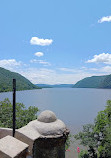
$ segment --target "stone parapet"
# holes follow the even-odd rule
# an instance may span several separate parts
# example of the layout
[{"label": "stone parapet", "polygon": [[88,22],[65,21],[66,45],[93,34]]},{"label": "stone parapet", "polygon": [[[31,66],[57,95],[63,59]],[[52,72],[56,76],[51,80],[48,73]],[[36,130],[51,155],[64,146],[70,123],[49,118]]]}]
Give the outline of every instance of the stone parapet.
[{"label": "stone parapet", "polygon": [[[48,110],[44,111],[39,115],[37,120],[32,121],[26,126],[22,128],[17,130],[21,135],[22,136],[24,135],[28,139],[32,140],[33,144],[32,151],[30,147],[30,149],[33,156],[33,158],[52,158],[50,157],[57,158],[65,158],[65,143],[69,133],[69,131],[66,126],[61,120],[57,119],[55,114],[51,111]],[[24,137],[22,140],[26,143],[28,144],[28,141],[24,141]]]},{"label": "stone parapet", "polygon": [[[29,155],[33,157],[34,158],[65,158],[65,143],[69,133],[69,131],[66,126],[61,120],[57,119],[56,115],[51,111],[47,110],[45,111],[43,111],[38,117],[38,119],[30,122],[25,126],[21,128],[16,130],[15,134],[15,138],[23,142],[29,146]],[[7,130],[3,129],[1,131],[3,137],[3,130],[5,131],[5,135],[13,131],[11,129]]]},{"label": "stone parapet", "polygon": [[10,128],[0,128],[0,139],[8,135],[12,136],[12,129]]}]

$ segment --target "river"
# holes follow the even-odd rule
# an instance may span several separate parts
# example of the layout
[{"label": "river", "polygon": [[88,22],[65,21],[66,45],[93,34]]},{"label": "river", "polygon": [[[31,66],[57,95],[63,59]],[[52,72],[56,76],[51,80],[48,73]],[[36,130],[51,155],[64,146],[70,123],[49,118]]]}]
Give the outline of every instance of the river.
[{"label": "river", "polygon": [[[71,88],[43,88],[45,89],[30,90],[22,91],[18,91],[16,97],[17,102],[25,103],[26,107],[31,106],[37,106],[40,110],[41,111],[48,109],[53,111],[59,119],[63,120],[68,127],[73,133],[77,133],[82,127],[82,125],[89,123],[93,123],[94,119],[99,111],[102,110],[104,110],[106,104],[106,100],[111,99],[111,90],[109,89],[99,89]],[[11,101],[12,103],[12,92],[6,92],[4,93],[0,93],[0,101],[4,100],[5,98],[9,98]]]}]

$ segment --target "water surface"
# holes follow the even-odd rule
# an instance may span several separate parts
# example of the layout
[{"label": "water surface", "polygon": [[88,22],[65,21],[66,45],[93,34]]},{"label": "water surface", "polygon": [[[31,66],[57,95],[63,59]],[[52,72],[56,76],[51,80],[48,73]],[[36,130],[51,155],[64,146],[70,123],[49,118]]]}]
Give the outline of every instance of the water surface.
[{"label": "water surface", "polygon": [[[87,123],[92,123],[97,114],[100,110],[104,110],[106,104],[106,100],[111,99],[111,90],[109,89],[94,89],[76,88],[43,88],[45,89],[32,90],[22,91],[18,91],[16,97],[17,95],[17,102],[25,103],[26,107],[31,106],[29,105],[36,106],[42,111],[47,109],[51,110],[56,113],[57,117],[64,121],[68,126],[71,130],[75,131],[75,132],[79,130],[82,126],[83,125]],[[0,93],[0,100],[4,100],[5,98],[9,98],[12,102],[12,92],[8,92],[4,93]]]}]

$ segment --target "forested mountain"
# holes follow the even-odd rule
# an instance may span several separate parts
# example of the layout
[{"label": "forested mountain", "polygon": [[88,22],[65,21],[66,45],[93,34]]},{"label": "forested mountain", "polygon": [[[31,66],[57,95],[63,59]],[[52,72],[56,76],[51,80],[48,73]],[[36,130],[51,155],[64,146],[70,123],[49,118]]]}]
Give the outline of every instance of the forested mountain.
[{"label": "forested mountain", "polygon": [[12,91],[12,86],[13,78],[16,79],[16,89],[19,90],[24,90],[35,89],[39,88],[37,86],[33,84],[27,79],[21,75],[17,73],[13,72],[10,71],[0,67],[0,92]]},{"label": "forested mountain", "polygon": [[85,78],[77,82],[73,87],[76,88],[111,88],[111,75],[106,75],[102,76],[94,76]]},{"label": "forested mountain", "polygon": [[102,80],[104,81],[100,83],[99,88],[111,88],[111,75],[107,75],[109,76],[106,76],[104,80]]}]

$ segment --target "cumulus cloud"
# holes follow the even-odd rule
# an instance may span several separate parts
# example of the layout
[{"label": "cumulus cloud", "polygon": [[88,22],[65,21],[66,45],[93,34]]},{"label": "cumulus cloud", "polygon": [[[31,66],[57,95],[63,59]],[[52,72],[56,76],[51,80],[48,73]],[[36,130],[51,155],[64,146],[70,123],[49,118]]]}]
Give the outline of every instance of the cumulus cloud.
[{"label": "cumulus cloud", "polygon": [[29,61],[32,63],[36,63],[43,64],[45,66],[50,66],[51,64],[50,63],[43,60],[39,60],[33,59]]},{"label": "cumulus cloud", "polygon": [[41,39],[37,37],[32,37],[30,41],[31,46],[32,45],[36,45],[45,46],[52,44],[53,40],[51,39]]},{"label": "cumulus cloud", "polygon": [[107,16],[103,17],[99,20],[98,19],[98,23],[109,22],[111,22],[111,16]]},{"label": "cumulus cloud", "polygon": [[20,61],[18,62],[14,59],[7,59],[9,60],[4,59],[2,60],[0,60],[0,67],[7,68],[5,69],[13,70],[14,67],[16,67],[16,68],[20,66],[21,66],[22,62]]},{"label": "cumulus cloud", "polygon": [[45,54],[41,52],[37,52],[36,51],[35,56],[40,57],[44,55]]},{"label": "cumulus cloud", "polygon": [[103,54],[95,55],[94,55],[93,59],[86,61],[86,63],[100,63],[111,64],[111,54],[107,53],[101,53]]}]

